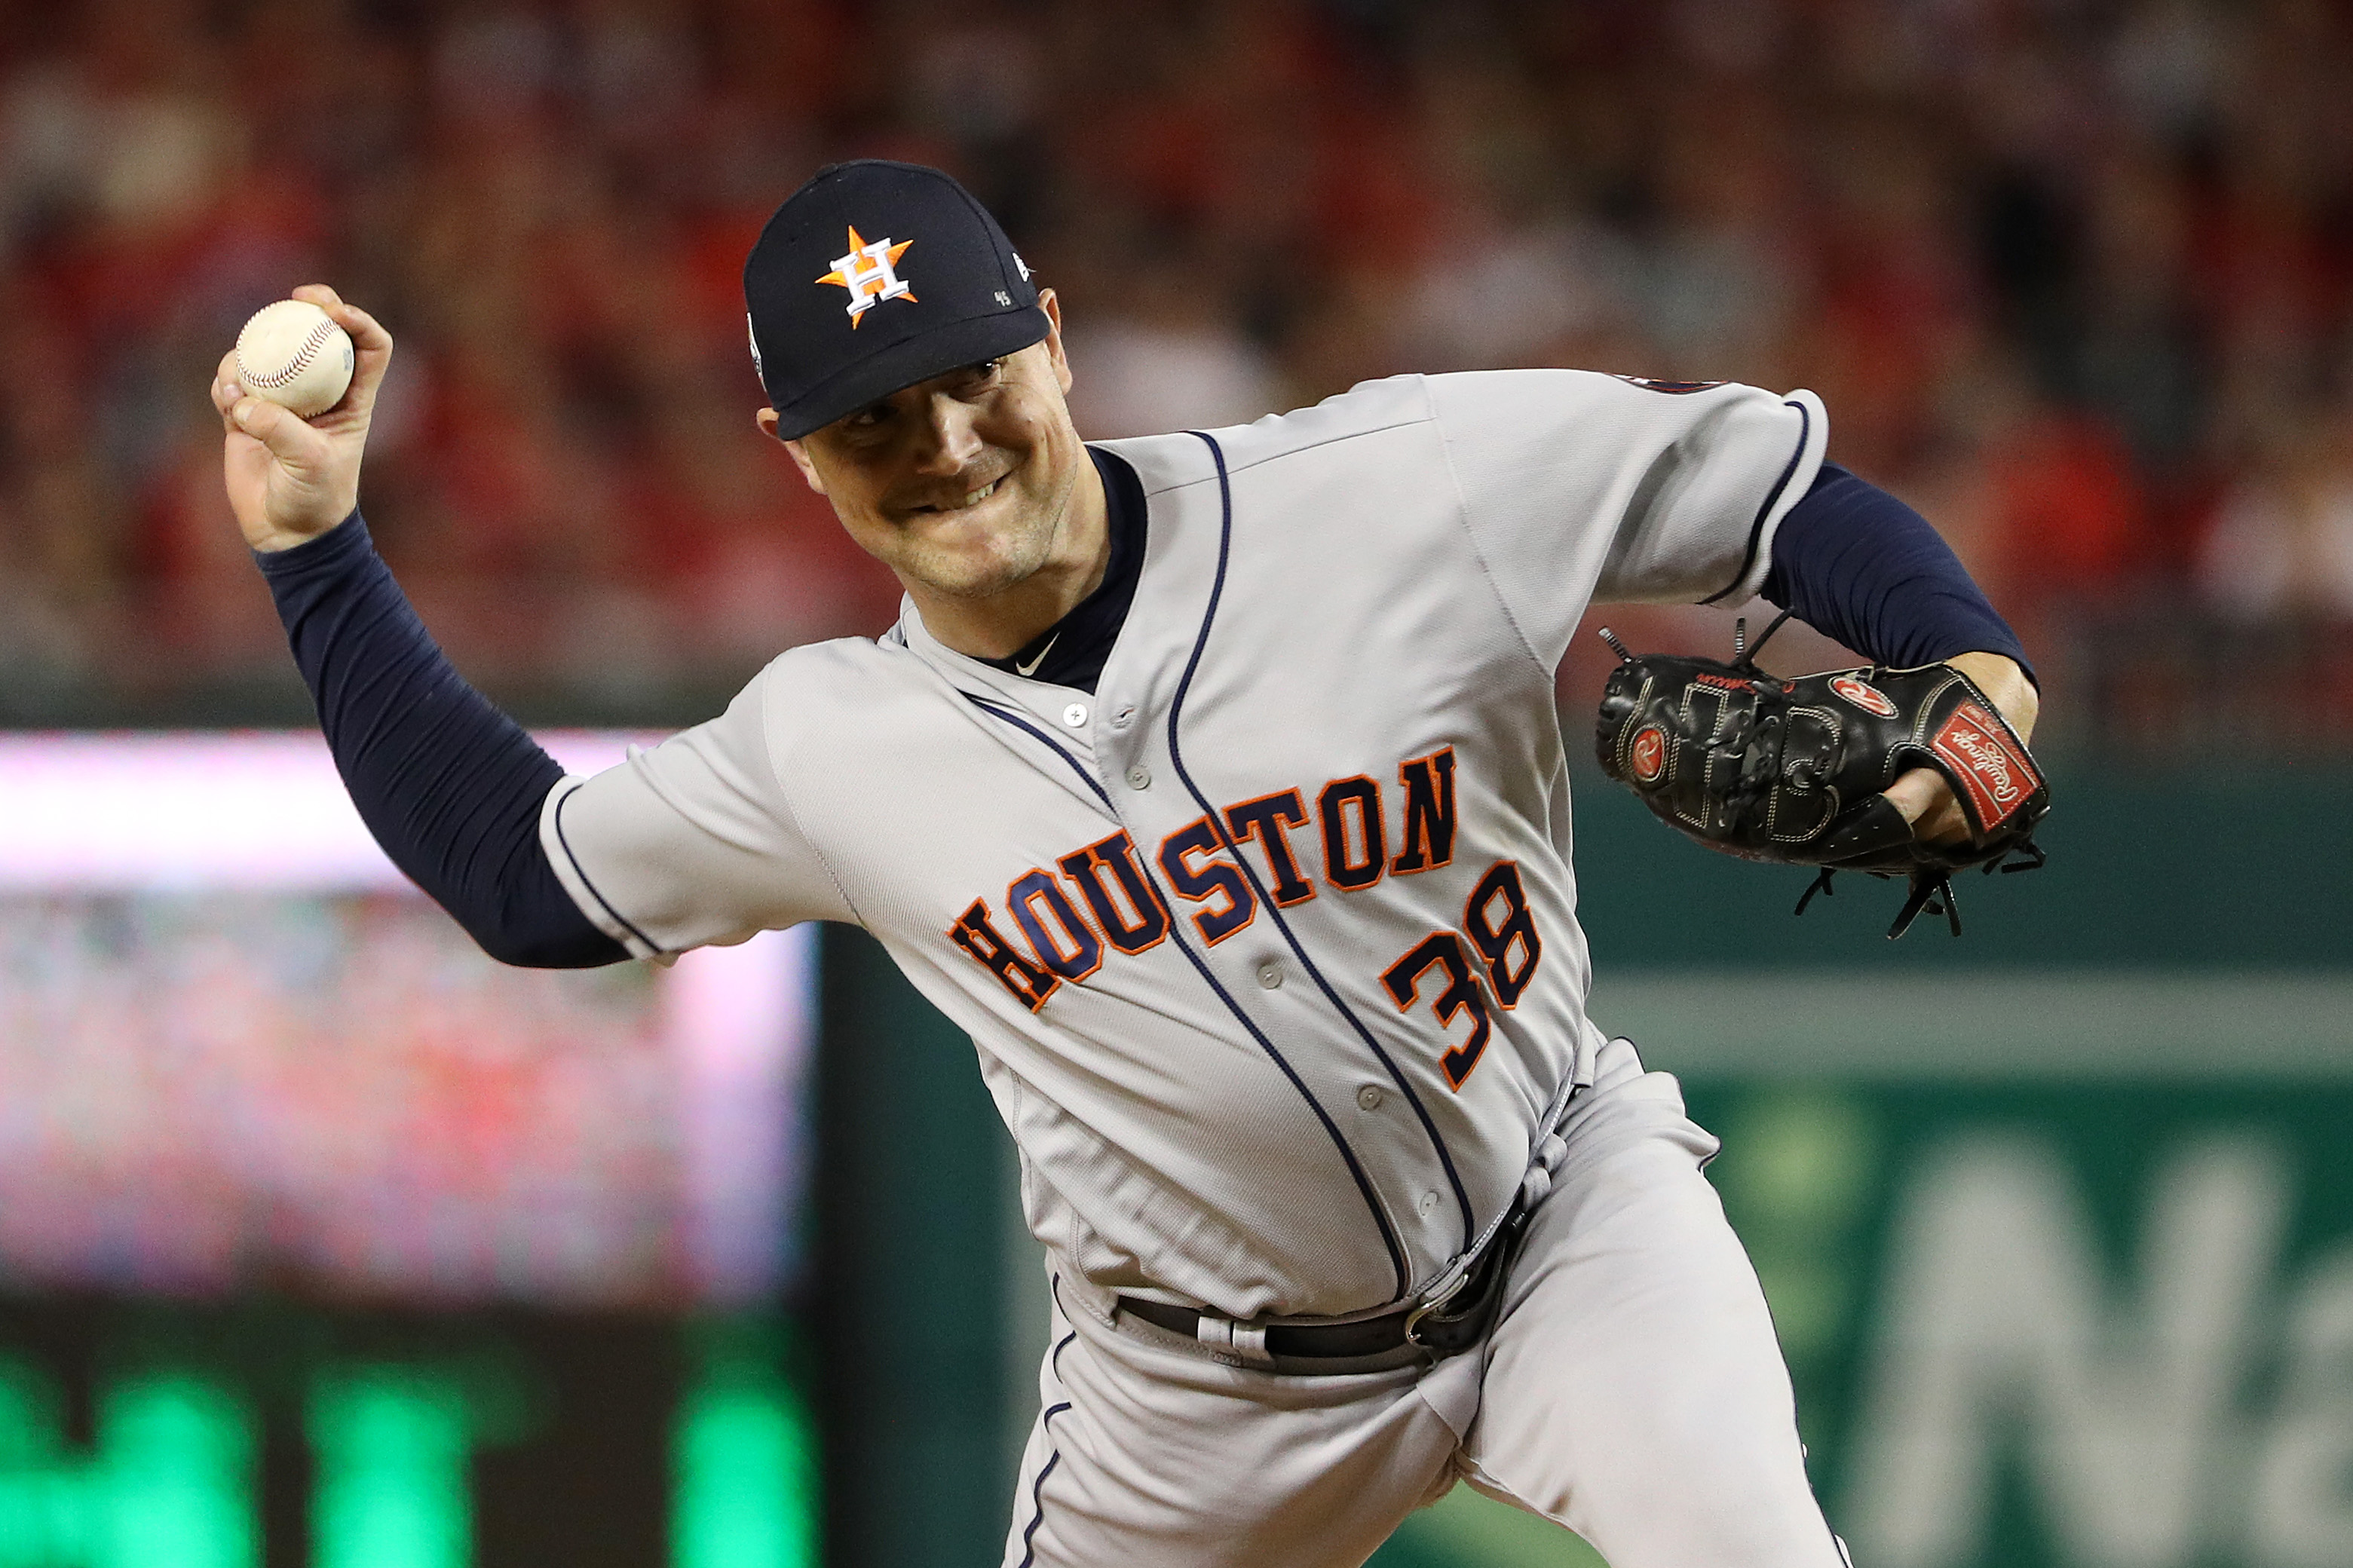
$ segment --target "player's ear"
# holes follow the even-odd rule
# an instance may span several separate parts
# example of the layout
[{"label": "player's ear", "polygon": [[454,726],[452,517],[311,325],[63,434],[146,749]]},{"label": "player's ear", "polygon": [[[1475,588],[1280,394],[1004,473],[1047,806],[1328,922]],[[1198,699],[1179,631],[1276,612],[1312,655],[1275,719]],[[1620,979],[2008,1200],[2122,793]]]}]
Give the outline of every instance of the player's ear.
[{"label": "player's ear", "polygon": [[1045,342],[1060,388],[1065,394],[1071,388],[1073,377],[1064,349],[1061,333],[1061,320],[1057,295],[1051,288],[1039,289],[1039,304],[1050,321],[1050,330]]},{"label": "player's ear", "polygon": [[828,488],[803,442],[797,440],[786,440],[784,445],[802,474],[806,483],[816,493],[821,496],[828,496]]},{"label": "player's ear", "polygon": [[779,439],[794,460],[810,489],[820,496],[828,493],[802,441],[778,437],[779,419],[773,407],[763,407],[755,412],[755,424],[764,435]]}]

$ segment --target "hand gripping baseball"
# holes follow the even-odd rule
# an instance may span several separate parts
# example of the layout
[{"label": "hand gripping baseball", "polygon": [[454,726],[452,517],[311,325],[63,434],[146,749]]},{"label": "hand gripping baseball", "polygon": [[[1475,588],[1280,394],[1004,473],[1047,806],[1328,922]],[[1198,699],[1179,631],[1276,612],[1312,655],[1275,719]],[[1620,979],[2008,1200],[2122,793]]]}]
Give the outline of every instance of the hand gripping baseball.
[{"label": "hand gripping baseball", "polygon": [[[1968,671],[1946,662],[1906,670],[1873,667],[1780,679],[1757,668],[1754,647],[1736,647],[1733,662],[1630,653],[1605,629],[1602,634],[1622,660],[1607,685],[1596,728],[1601,764],[1666,823],[1710,848],[1746,858],[1820,868],[1798,911],[1841,869],[1910,878],[1910,893],[1888,935],[1897,937],[1922,910],[1947,915],[1957,935],[1960,923],[1949,875],[1969,866],[2028,870],[2043,863],[2032,834],[2049,805],[2049,790],[2021,735]],[[1961,830],[1948,837],[1936,828],[1943,800],[1906,811],[1898,786],[1925,769],[1948,792]]]},{"label": "hand gripping baseball", "polygon": [[390,335],[367,313],[343,302],[331,288],[314,284],[294,289],[293,297],[318,305],[340,324],[353,341],[355,364],[351,384],[338,404],[308,420],[246,391],[238,382],[234,352],[223,357],[211,393],[225,428],[225,480],[228,500],[248,545],[263,552],[290,548],[335,526],[356,508],[362,455],[376,395],[394,349]]}]

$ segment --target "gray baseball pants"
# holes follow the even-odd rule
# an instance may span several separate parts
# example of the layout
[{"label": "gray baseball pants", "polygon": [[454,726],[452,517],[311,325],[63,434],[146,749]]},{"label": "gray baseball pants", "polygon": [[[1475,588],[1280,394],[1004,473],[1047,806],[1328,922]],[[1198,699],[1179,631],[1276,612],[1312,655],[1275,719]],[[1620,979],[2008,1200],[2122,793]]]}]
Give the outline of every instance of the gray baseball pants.
[{"label": "gray baseball pants", "polygon": [[1040,1372],[1041,1411],[1023,1458],[1004,1562],[1008,1568],[1356,1568],[1412,1510],[1461,1482],[1578,1533],[1617,1568],[1841,1568],[1843,1560],[1805,1476],[1789,1384],[1756,1275],[1700,1168],[1718,1144],[1688,1118],[1674,1078],[1644,1071],[1630,1045],[1613,1041],[1563,1131],[1570,1150],[1514,1265],[1498,1322],[1482,1348],[1438,1363],[1324,1376],[1221,1365],[1204,1346],[1117,1310],[1113,1297],[1063,1272],[1056,1278],[1053,1338]]}]

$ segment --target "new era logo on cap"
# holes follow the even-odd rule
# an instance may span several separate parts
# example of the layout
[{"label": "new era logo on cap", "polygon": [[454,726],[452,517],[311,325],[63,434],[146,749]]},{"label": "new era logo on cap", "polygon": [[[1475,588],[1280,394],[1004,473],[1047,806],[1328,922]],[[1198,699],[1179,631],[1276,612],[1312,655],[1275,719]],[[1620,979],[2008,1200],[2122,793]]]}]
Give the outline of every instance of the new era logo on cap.
[{"label": "new era logo on cap", "polygon": [[869,160],[829,166],[796,192],[774,215],[745,263],[744,283],[754,359],[784,437],[797,438],[909,385],[969,364],[1013,353],[1045,338],[1050,327],[1028,269],[994,218],[949,175],[922,165]]}]

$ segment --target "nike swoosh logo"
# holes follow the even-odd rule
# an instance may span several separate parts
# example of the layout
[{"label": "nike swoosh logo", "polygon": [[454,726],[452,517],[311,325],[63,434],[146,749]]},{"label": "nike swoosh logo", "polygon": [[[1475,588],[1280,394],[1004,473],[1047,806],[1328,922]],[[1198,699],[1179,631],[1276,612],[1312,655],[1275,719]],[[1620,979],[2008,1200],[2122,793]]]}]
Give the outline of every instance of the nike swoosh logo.
[{"label": "nike swoosh logo", "polygon": [[1018,674],[1024,678],[1029,678],[1038,668],[1059,638],[1059,633],[1056,633],[1040,650],[1038,656],[1026,665],[1016,661],[1016,669]]}]

